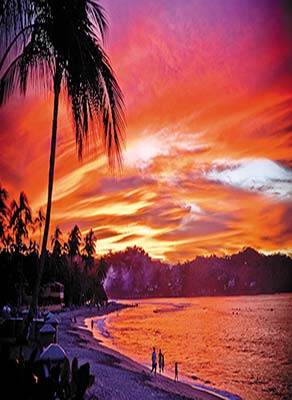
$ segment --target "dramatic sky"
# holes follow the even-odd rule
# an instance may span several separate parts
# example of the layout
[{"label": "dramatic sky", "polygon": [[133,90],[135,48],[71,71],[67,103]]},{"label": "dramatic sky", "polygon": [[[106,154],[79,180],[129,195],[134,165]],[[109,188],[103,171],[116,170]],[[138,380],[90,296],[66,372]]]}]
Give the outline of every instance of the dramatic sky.
[{"label": "dramatic sky", "polygon": [[[222,254],[237,251],[247,245],[262,251],[292,251],[292,17],[281,0],[103,0],[110,26],[106,47],[125,97],[127,125],[127,139],[122,173],[114,175],[109,171],[105,158],[97,151],[78,163],[71,121],[64,100],[60,113],[52,221],[52,230],[58,224],[65,234],[77,223],[84,234],[92,227],[97,235],[97,252],[116,251],[135,244],[141,246],[153,256],[173,262],[211,253]],[[14,97],[0,110],[1,184],[8,189],[11,201],[24,189],[34,211],[45,204],[46,198],[52,111],[52,95],[43,97],[31,90],[26,98]]]}]

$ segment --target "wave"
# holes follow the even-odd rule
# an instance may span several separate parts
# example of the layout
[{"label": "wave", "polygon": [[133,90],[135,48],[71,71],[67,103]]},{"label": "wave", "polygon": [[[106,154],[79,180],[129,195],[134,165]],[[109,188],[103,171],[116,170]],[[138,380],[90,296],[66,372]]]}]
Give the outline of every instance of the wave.
[{"label": "wave", "polygon": [[110,339],[112,339],[112,337],[109,332],[106,328],[106,323],[105,325],[106,317],[102,317],[104,318],[101,318],[96,321],[96,325],[100,334],[104,337]]}]

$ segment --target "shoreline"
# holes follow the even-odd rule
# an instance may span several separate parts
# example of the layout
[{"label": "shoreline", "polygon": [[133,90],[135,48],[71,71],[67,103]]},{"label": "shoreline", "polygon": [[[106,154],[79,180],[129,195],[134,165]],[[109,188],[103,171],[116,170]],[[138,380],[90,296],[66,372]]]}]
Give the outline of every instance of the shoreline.
[{"label": "shoreline", "polygon": [[[101,317],[110,313],[132,306],[118,303],[112,303],[105,309],[99,311],[95,308],[90,309],[86,307],[68,311],[64,311],[59,314],[61,321],[59,328],[59,343],[64,348],[68,355],[70,363],[76,355],[80,365],[89,361],[91,374],[95,375],[94,385],[89,389],[88,394],[90,399],[117,400],[140,399],[183,400],[191,399],[200,400],[224,400],[232,398],[225,396],[204,388],[196,388],[190,384],[183,382],[174,382],[174,380],[167,376],[158,374],[155,376],[150,373],[150,369],[117,351],[105,346],[101,340],[95,338],[90,329],[85,325],[85,320],[92,317]],[[235,400],[240,397],[230,394]],[[75,317],[77,322],[73,322]]]}]

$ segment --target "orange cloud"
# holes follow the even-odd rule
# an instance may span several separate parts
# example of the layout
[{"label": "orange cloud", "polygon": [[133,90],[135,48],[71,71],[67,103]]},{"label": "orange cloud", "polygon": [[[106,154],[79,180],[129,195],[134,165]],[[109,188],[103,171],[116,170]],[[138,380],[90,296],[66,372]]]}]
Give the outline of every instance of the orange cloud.
[{"label": "orange cloud", "polygon": [[[85,233],[90,227],[96,231],[98,253],[121,249],[134,244],[144,247],[151,255],[173,261],[183,260],[199,254],[215,253],[220,254],[236,251],[244,246],[251,246],[264,251],[292,249],[291,204],[291,134],[292,44],[285,18],[285,11],[278,2],[264,2],[223,0],[217,3],[210,0],[191,2],[152,0],[142,2],[114,0],[105,4],[111,22],[108,49],[126,100],[127,110],[127,147],[124,156],[124,169],[120,175],[111,176],[100,148],[86,156],[82,163],[78,162],[68,108],[64,98],[60,110],[52,221],[52,230],[58,223],[65,233],[77,223]],[[44,205],[46,201],[52,110],[52,99],[50,95],[45,98],[31,91],[26,99],[16,97],[0,110],[1,182],[9,191],[11,198],[16,197],[21,190],[25,190],[34,209]]]}]

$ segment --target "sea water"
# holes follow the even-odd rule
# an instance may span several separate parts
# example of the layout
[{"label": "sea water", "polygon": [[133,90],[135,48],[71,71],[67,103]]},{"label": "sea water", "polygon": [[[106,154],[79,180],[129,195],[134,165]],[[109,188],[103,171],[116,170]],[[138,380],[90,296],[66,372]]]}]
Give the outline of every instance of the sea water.
[{"label": "sea water", "polygon": [[101,318],[98,322],[99,329],[95,329],[95,336],[102,335],[104,344],[151,368],[151,354],[154,345],[157,353],[161,349],[165,357],[165,373],[174,377],[174,362],[179,362],[179,378],[197,384],[236,394],[247,400],[269,400],[276,399],[287,400],[292,398],[292,294],[287,294],[246,296],[234,297],[182,298],[139,300],[133,302],[139,305]]}]

